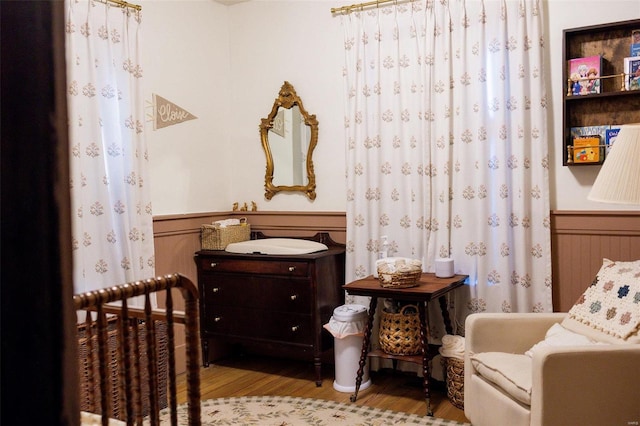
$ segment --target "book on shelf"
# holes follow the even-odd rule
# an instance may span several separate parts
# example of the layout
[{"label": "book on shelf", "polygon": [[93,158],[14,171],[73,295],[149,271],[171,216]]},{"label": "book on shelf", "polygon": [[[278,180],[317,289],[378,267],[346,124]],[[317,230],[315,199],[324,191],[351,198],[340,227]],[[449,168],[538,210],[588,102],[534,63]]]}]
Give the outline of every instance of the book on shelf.
[{"label": "book on shelf", "polygon": [[606,130],[605,135],[605,157],[608,155],[611,149],[620,130],[620,127],[611,126],[610,128]]},{"label": "book on shelf", "polygon": [[570,133],[572,141],[576,137],[581,136],[598,135],[602,141],[606,140],[606,131],[612,127],[611,125],[598,125],[594,126],[570,127]]},{"label": "book on shelf", "polygon": [[604,157],[601,153],[601,137],[598,135],[588,135],[584,136],[578,136],[572,139],[573,147],[573,162],[577,164],[586,163],[601,163]]},{"label": "book on shelf", "polygon": [[640,29],[636,29],[631,31],[631,39],[630,56],[640,56]]},{"label": "book on shelf", "polygon": [[[596,125],[592,126],[587,126],[571,127],[570,130],[571,159],[574,164],[598,164],[605,160],[605,150],[602,146],[606,140],[607,135],[607,131],[611,129],[612,125]],[[592,149],[587,150],[588,147]]]},{"label": "book on shelf", "polygon": [[602,57],[598,55],[587,57],[570,59],[568,62],[568,73],[571,84],[571,95],[587,95],[601,92],[601,83],[600,79],[602,70]]},{"label": "book on shelf", "polygon": [[625,90],[640,90],[640,56],[635,56],[624,58],[625,85]]}]

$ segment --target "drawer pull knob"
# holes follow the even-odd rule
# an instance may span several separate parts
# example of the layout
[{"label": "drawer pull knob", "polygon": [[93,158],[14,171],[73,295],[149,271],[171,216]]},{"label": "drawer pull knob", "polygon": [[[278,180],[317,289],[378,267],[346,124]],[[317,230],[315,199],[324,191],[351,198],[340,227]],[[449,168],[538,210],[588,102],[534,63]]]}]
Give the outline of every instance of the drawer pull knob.
[{"label": "drawer pull knob", "polygon": [[214,322],[219,322],[221,321],[221,317],[215,317],[214,320]]},{"label": "drawer pull knob", "polygon": [[213,293],[218,293],[220,290],[220,288],[216,287],[215,287],[212,289]]},{"label": "drawer pull knob", "polygon": [[295,295],[291,295],[290,298],[293,302],[294,301],[296,300],[298,296],[294,294]]},{"label": "drawer pull knob", "polygon": [[288,268],[289,272],[291,272],[295,271],[296,267],[295,266],[291,266]]},{"label": "drawer pull knob", "polygon": [[215,268],[217,265],[218,264],[214,262],[213,261],[210,265],[211,268]]},{"label": "drawer pull knob", "polygon": [[295,325],[297,326],[292,326],[291,329],[292,332],[297,332],[299,328],[299,326]]}]

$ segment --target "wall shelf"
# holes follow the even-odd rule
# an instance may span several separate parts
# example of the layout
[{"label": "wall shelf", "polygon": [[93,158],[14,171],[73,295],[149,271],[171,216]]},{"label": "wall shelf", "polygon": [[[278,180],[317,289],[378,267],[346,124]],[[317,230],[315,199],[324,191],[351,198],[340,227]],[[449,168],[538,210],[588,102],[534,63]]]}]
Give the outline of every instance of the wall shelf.
[{"label": "wall shelf", "polygon": [[[563,143],[562,147],[563,165],[591,165],[600,163],[571,163],[568,148],[573,145],[571,131],[572,127],[601,126],[615,126],[640,122],[640,91],[621,91],[621,77],[601,78],[601,93],[567,96],[569,90],[569,70],[568,64],[570,59],[599,55],[603,57],[601,76],[610,76],[624,73],[624,58],[631,56],[631,31],[640,29],[640,19],[563,30]],[[606,158],[604,148],[601,154]],[[600,143],[605,144],[604,138]]]}]

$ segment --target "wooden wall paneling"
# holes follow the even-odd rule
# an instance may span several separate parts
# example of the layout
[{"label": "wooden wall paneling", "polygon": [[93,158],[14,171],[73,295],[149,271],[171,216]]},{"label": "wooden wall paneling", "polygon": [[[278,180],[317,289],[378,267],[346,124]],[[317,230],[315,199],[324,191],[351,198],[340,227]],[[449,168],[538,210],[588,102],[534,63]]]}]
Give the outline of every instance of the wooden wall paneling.
[{"label": "wooden wall paneling", "polygon": [[[640,211],[552,211],[551,241],[552,245],[553,303],[554,311],[567,311],[592,281],[605,257],[615,260],[640,260]],[[237,211],[155,217],[154,222],[154,234],[156,253],[156,274],[161,275],[174,272],[181,272],[196,282],[196,270],[193,255],[200,247],[200,225],[231,217],[247,217],[253,231],[260,231],[269,236],[299,237],[312,236],[319,232],[328,232],[334,241],[345,244],[346,240],[346,216],[344,212],[241,212]]]},{"label": "wooden wall paneling", "polygon": [[[160,276],[176,272],[180,272],[197,284],[197,274],[193,256],[194,252],[200,249],[200,226],[204,223],[209,223],[229,216],[225,214],[193,214],[189,215],[166,216],[154,218],[154,239],[156,275]],[[183,325],[175,325],[176,353],[176,365],[179,373],[186,371],[185,337]],[[180,290],[173,290],[174,309],[179,310],[184,309],[183,297],[176,293]],[[166,297],[159,293],[158,298],[158,305],[161,307],[165,306]]]},{"label": "wooden wall paneling", "polygon": [[260,211],[256,212],[232,212],[232,217],[246,217],[252,227],[252,231],[262,231],[266,236],[295,237],[312,236],[319,232],[327,232],[335,242],[343,244],[346,242],[346,214],[343,212],[279,212]]},{"label": "wooden wall paneling", "polygon": [[344,212],[220,212],[196,214],[163,216],[154,218],[154,233],[156,268],[156,274],[161,275],[169,273],[180,272],[184,274],[195,282],[197,274],[193,257],[194,252],[200,249],[200,228],[202,224],[232,217],[246,217],[251,226],[253,231],[260,231],[268,236],[289,237],[312,236],[319,232],[328,232],[334,241],[344,244],[346,240],[346,217]]},{"label": "wooden wall paneling", "polygon": [[555,311],[567,312],[577,299],[591,283],[601,266],[603,258],[624,261],[640,259],[640,211],[552,211],[553,306]]}]

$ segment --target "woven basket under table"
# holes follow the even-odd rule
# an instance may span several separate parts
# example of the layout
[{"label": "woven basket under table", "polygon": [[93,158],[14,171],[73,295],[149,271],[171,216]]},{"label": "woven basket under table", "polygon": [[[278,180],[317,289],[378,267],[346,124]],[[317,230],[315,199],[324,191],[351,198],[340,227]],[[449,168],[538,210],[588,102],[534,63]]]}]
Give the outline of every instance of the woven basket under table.
[{"label": "woven basket under table", "polygon": [[414,355],[422,352],[420,334],[420,323],[417,305],[407,305],[401,308],[400,313],[391,313],[383,310],[381,314],[379,330],[379,340],[380,348],[386,353],[397,355]]},{"label": "woven basket under table", "polygon": [[464,361],[458,358],[444,357],[442,359],[445,369],[445,376],[448,398],[454,406],[460,409],[464,409]]}]

